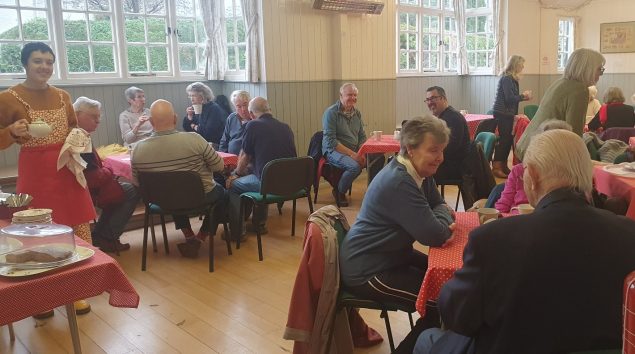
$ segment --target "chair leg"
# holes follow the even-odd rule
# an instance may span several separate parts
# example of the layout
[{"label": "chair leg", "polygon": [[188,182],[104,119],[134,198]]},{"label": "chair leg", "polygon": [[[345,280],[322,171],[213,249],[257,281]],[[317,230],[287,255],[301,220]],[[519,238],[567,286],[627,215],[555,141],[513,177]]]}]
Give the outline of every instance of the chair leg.
[{"label": "chair leg", "polygon": [[458,211],[459,200],[461,193],[461,185],[457,185],[457,190],[458,188],[457,195],[456,203],[455,207],[455,211]]},{"label": "chair leg", "polygon": [[296,199],[294,199],[292,203],[292,236],[295,236],[295,230],[296,212]]},{"label": "chair leg", "polygon": [[261,239],[260,228],[258,227],[256,228],[257,232],[257,242],[259,258],[259,261],[263,261],[262,240],[261,242]]},{"label": "chair leg", "polygon": [[142,250],[142,263],[141,267],[142,271],[146,271],[147,246],[148,232],[149,222],[150,216],[147,210],[146,211],[144,217],[144,232]]},{"label": "chair leg", "polygon": [[[314,198],[313,202],[316,203],[317,203],[317,199],[319,187],[315,185],[314,186]],[[310,200],[310,196],[309,194],[309,198]],[[318,183],[319,185],[319,182]]]},{"label": "chair leg", "polygon": [[165,222],[165,218],[163,214],[160,214],[162,230],[163,234],[163,238],[165,253],[166,255],[169,254],[169,246],[168,242],[166,229]]},{"label": "chair leg", "polygon": [[314,211],[314,207],[310,197],[310,194],[307,194],[308,204],[309,204],[309,208],[311,215]]},{"label": "chair leg", "polygon": [[385,323],[391,351],[391,353],[395,351],[394,341],[393,339],[388,313],[386,310],[382,310],[380,316],[384,318]]},{"label": "chair leg", "polygon": [[[210,237],[209,242],[209,272],[214,272],[214,241],[213,237]],[[208,220],[210,220],[210,225],[211,223],[212,216],[213,210],[214,208],[211,208],[208,215]]]},{"label": "chair leg", "polygon": [[225,238],[228,254],[228,255],[232,255],[231,243],[229,230],[227,224],[228,223],[223,223],[223,226],[226,237]]},{"label": "chair leg", "polygon": [[[239,215],[239,221],[241,221],[241,225],[239,227],[243,228],[242,227],[242,222],[244,222],[244,216],[245,212],[244,208],[246,207],[243,198],[240,198]],[[240,240],[242,236],[243,235],[239,235],[238,239],[236,241],[236,249],[240,249]],[[225,236],[229,239],[231,237],[228,235]]]},{"label": "chair leg", "polygon": [[410,327],[411,325],[411,329],[414,328],[414,323],[412,315],[412,312],[408,312]]},{"label": "chair leg", "polygon": [[151,228],[151,232],[153,248],[153,252],[156,253],[158,252],[156,241],[154,226],[154,217],[151,213],[150,216],[150,220],[149,218]]},{"label": "chair leg", "polygon": [[9,331],[9,335],[10,343],[16,342],[15,341],[15,334],[13,326],[13,323],[8,323],[7,326]]},{"label": "chair leg", "polygon": [[281,214],[282,216],[282,209],[284,202],[281,202],[277,203],[277,208],[280,216]]},{"label": "chair leg", "polygon": [[440,185],[441,189],[441,193],[440,193],[442,198],[444,198],[444,189],[445,185],[441,184],[443,185]]}]

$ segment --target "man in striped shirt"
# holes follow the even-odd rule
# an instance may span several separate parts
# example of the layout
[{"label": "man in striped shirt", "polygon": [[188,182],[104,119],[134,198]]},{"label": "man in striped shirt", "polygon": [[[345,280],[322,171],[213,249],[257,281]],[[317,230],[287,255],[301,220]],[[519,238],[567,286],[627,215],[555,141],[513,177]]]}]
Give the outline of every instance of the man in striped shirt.
[{"label": "man in striped shirt", "polygon": [[[210,220],[206,217],[199,232],[195,235],[192,229],[187,215],[174,215],[175,227],[183,232],[187,242],[179,245],[179,250],[183,256],[196,257],[200,246],[200,242],[216,230],[217,223],[225,213],[225,189],[213,181],[213,173],[223,171],[224,167],[223,160],[203,137],[196,133],[180,132],[176,130],[177,117],[170,102],[163,100],[157,100],[151,106],[150,111],[151,115],[150,121],[154,129],[153,135],[136,145],[132,153],[132,169],[134,183],[138,185],[138,172],[181,171],[193,171],[198,173],[203,183],[207,200],[216,204],[214,216],[215,224],[209,227]],[[173,188],[179,188],[176,184]]]}]

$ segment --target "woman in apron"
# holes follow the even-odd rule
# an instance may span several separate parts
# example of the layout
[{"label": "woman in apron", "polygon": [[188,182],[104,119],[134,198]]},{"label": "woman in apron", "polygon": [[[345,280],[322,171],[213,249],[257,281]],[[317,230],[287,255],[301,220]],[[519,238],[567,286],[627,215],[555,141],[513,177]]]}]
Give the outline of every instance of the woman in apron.
[{"label": "woman in apron", "polygon": [[[89,223],[96,215],[89,192],[77,182],[75,175],[67,167],[57,170],[57,162],[60,151],[70,130],[78,125],[68,92],[49,86],[48,81],[52,74],[55,61],[55,56],[49,45],[39,42],[25,44],[21,54],[21,60],[26,72],[26,81],[0,93],[0,149],[6,149],[14,143],[21,144],[18,163],[18,177],[16,189],[18,193],[27,193],[33,196],[32,207],[52,209],[52,218],[55,223],[71,226],[77,236],[90,243],[91,239]],[[28,123],[44,120],[52,129],[51,133],[43,137],[32,137],[29,133]],[[76,310],[83,313],[90,311],[89,304],[76,304]]]}]

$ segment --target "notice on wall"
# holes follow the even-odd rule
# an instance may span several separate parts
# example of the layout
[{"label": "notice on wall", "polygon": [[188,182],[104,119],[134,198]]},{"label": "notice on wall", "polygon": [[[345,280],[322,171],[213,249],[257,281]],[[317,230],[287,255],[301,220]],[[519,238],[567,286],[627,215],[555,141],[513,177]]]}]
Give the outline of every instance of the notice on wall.
[{"label": "notice on wall", "polygon": [[600,24],[600,51],[603,53],[620,53],[635,52],[635,22],[620,22],[616,23],[606,23]]}]

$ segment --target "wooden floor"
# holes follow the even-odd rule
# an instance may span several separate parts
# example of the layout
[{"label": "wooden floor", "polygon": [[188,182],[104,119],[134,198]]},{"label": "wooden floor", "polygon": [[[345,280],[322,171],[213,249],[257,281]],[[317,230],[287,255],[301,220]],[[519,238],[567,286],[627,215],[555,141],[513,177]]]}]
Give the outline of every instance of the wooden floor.
[{"label": "wooden floor", "polygon": [[[175,244],[182,241],[181,233],[168,224],[168,235],[171,251],[168,256],[163,253],[160,240],[158,253],[149,252],[147,272],[140,271],[142,230],[129,231],[122,236],[122,241],[132,244],[131,250],[114,257],[118,260],[141,297],[139,309],[122,309],[108,306],[108,293],[89,299],[93,311],[78,318],[83,353],[292,353],[293,343],[282,339],[292,289],[301,253],[304,224],[308,215],[308,206],[305,200],[298,203],[296,236],[291,238],[291,203],[286,203],[280,217],[272,206],[268,223],[269,235],[263,236],[264,262],[258,262],[255,235],[251,234],[240,250],[234,250],[233,256],[228,256],[221,238],[215,237],[216,254],[215,273],[207,273],[208,259],[205,246],[197,260],[180,258]],[[10,344],[7,326],[0,327],[0,353],[72,353],[72,346],[64,309],[60,307],[52,319],[41,321],[27,318],[14,324],[17,340]],[[368,349],[358,350],[354,353],[388,353],[389,349],[383,321],[377,311],[362,311],[362,315],[369,325],[381,333],[385,339],[383,344]],[[366,176],[362,175],[355,183],[350,207],[342,208],[352,225],[366,189]],[[406,313],[390,313],[394,337],[397,344],[410,330]],[[322,183],[316,209],[333,201],[329,185]],[[446,189],[447,203],[454,206],[456,187]],[[196,231],[201,223],[196,219],[192,219]]]}]

